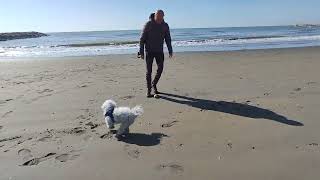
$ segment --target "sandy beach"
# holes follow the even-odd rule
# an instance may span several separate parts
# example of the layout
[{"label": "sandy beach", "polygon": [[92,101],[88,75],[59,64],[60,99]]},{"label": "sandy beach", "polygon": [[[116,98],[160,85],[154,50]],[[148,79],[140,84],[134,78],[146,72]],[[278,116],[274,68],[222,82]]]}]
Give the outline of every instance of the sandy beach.
[{"label": "sandy beach", "polygon": [[[279,179],[286,180],[318,179],[320,175],[320,140],[318,111],[320,106],[320,47],[279,49],[224,52],[211,52],[177,53],[173,60],[166,59],[164,73],[159,85],[159,91],[164,92],[159,99],[145,99],[145,64],[143,60],[136,59],[135,55],[115,55],[88,57],[43,58],[0,61],[0,180],[50,180],[63,179],[92,180],[109,179],[116,180],[135,179],[139,180],[192,179],[246,180],[250,179],[269,180]],[[130,127],[131,134],[123,141],[118,141],[107,131],[100,106],[105,100],[112,98],[121,106],[132,106],[141,104],[146,112]]]}]

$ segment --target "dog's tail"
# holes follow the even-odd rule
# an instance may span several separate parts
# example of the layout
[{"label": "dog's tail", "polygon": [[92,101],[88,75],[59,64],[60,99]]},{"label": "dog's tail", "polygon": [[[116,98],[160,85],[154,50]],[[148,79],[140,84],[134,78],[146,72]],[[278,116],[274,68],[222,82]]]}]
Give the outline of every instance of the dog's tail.
[{"label": "dog's tail", "polygon": [[131,109],[134,115],[139,116],[143,114],[143,109],[141,105],[139,105],[135,106],[135,107]]}]

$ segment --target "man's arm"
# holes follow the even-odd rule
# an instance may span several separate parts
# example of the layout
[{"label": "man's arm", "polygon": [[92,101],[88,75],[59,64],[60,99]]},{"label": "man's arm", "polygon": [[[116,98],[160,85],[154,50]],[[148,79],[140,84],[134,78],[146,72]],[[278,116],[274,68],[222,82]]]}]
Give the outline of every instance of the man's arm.
[{"label": "man's arm", "polygon": [[173,51],[171,42],[172,40],[171,41],[170,29],[168,25],[167,26],[167,30],[165,34],[165,41],[169,52],[169,56],[171,57],[173,53]]},{"label": "man's arm", "polygon": [[144,57],[144,53],[145,43],[146,43],[148,30],[149,22],[147,22],[144,27],[142,31],[142,33],[140,39],[140,49],[139,51],[142,58]]}]

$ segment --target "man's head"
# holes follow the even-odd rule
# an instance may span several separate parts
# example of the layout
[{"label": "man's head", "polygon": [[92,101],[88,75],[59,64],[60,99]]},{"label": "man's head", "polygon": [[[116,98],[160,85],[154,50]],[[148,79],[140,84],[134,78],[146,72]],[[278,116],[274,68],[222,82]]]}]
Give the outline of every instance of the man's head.
[{"label": "man's head", "polygon": [[162,23],[164,20],[164,11],[162,10],[157,10],[155,13],[155,21],[158,23]]}]

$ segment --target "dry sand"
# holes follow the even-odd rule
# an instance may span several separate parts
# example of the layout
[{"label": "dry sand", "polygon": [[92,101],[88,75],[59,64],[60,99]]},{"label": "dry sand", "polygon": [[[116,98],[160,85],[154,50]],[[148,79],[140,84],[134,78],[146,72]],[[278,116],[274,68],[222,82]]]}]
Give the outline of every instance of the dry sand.
[{"label": "dry sand", "polygon": [[[54,58],[0,62],[0,179],[25,180],[75,179],[79,180],[118,179],[156,180],[171,179],[216,179],[223,180],[274,179],[289,180],[316,179],[320,178],[320,135],[319,131],[320,123],[318,116],[320,105],[320,47],[290,49],[223,52],[178,53],[173,60],[166,60],[165,70],[158,89],[166,93],[159,99],[145,99],[145,70],[144,61],[135,59],[135,55],[114,55],[97,57],[61,58]],[[125,141],[118,141],[110,135],[104,124],[100,107],[104,100],[112,97],[120,105],[126,106],[143,105],[145,112],[131,128],[131,135]]]}]

